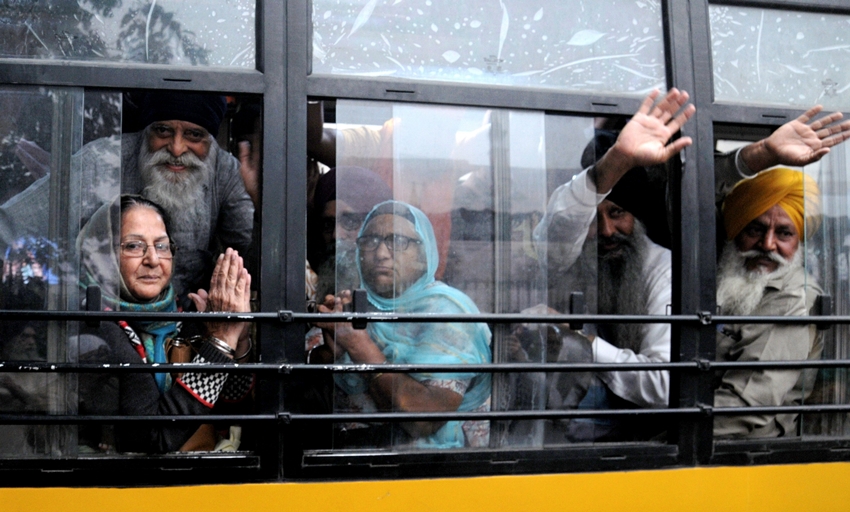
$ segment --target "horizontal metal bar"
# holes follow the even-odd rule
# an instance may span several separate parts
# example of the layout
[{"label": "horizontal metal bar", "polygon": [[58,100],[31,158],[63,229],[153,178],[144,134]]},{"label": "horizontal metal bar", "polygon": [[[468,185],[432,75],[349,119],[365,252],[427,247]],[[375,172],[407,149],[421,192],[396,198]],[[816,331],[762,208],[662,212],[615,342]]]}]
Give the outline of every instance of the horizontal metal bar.
[{"label": "horizontal metal bar", "polygon": [[265,78],[258,70],[232,67],[198,66],[187,67],[156,64],[146,64],[82,61],[52,61],[36,59],[4,58],[0,60],[0,72],[6,84],[27,85],[43,87],[57,86],[90,87],[117,89],[165,89],[260,94],[265,91]]},{"label": "horizontal metal bar", "polygon": [[334,423],[359,422],[449,421],[456,420],[524,420],[619,417],[636,416],[730,416],[752,414],[823,413],[841,413],[850,412],[850,404],[816,404],[812,405],[748,407],[727,407],[715,408],[707,405],[684,408],[604,409],[523,410],[476,412],[400,412],[309,414],[282,412],[275,414],[211,415],[165,415],[161,416],[71,415],[0,414],[0,424],[75,424],[143,422],[147,423],[198,422],[210,423],[217,422],[243,423],[250,422],[330,422]]},{"label": "horizontal metal bar", "polygon": [[268,313],[243,313],[221,312],[212,313],[184,312],[160,313],[124,311],[44,311],[22,310],[0,310],[0,321],[7,320],[54,321],[104,321],[133,320],[142,321],[173,320],[207,322],[256,322],[281,321],[280,312]]},{"label": "horizontal metal bar", "polygon": [[482,420],[520,420],[559,419],[603,417],[648,416],[676,416],[705,414],[702,408],[694,408],[664,409],[616,409],[596,410],[584,409],[554,410],[535,410],[472,412],[417,413],[413,412],[361,413],[310,414],[290,413],[281,413],[282,421],[287,422],[299,422],[297,421],[342,423],[353,422],[392,422],[425,421]]},{"label": "horizontal metal bar", "polygon": [[618,115],[631,117],[642,101],[641,95],[608,95],[574,91],[565,91],[552,88],[538,88],[467,83],[452,83],[404,78],[341,76],[314,74],[307,78],[307,95],[316,98],[369,100],[399,103],[412,102],[424,104],[455,105],[490,109],[497,108],[554,112],[594,116],[603,115],[607,116]]},{"label": "horizontal metal bar", "polygon": [[0,373],[42,373],[46,374],[83,373],[113,373],[117,374],[134,373],[152,373],[175,372],[186,373],[190,372],[207,373],[233,373],[238,374],[268,372],[279,373],[284,366],[281,365],[243,364],[173,363],[74,363],[29,362],[7,361],[0,361]]},{"label": "horizontal metal bar", "polygon": [[145,415],[75,415],[71,414],[59,415],[13,414],[5,413],[0,415],[0,425],[47,425],[70,424],[110,423],[133,423],[137,422],[156,423],[169,423],[176,422],[180,423],[193,422],[213,423],[220,422],[239,423],[276,422],[280,420],[280,414],[254,414],[232,415],[213,414],[207,415],[163,415],[159,416]]},{"label": "horizontal metal bar", "polygon": [[365,321],[372,322],[407,323],[417,322],[422,323],[444,322],[461,323],[514,323],[518,324],[621,323],[644,324],[656,323],[665,324],[699,324],[703,325],[722,324],[788,324],[797,325],[814,324],[819,325],[850,324],[850,316],[735,316],[713,315],[707,313],[674,315],[566,315],[486,314],[416,314],[384,313],[345,313],[333,314],[301,313],[285,310],[274,312],[230,313],[226,312],[208,313],[187,312],[159,313],[122,311],[118,312],[0,310],[0,320],[62,320],[66,321],[123,320],[175,320],[209,322],[275,322],[280,321],[290,323],[341,322]]},{"label": "horizontal metal bar", "polygon": [[518,420],[622,417],[629,416],[690,416],[699,415],[704,416],[721,415],[725,416],[755,414],[810,413],[833,413],[850,412],[850,404],[819,404],[815,405],[714,408],[710,406],[680,408],[608,409],[531,410],[511,411],[423,413],[345,413],[323,414],[298,414],[282,413],[285,422],[299,421],[343,422],[382,422],[476,420]]},{"label": "horizontal metal bar", "polygon": [[850,413],[850,404],[817,404],[813,405],[775,406],[739,407],[704,407],[706,414],[718,416],[730,416],[750,414],[776,414],[799,413]]},{"label": "horizontal metal bar", "polygon": [[273,364],[253,363],[231,364],[183,363],[174,364],[158,363],[154,364],[138,363],[64,363],[0,361],[0,373],[116,373],[198,372],[203,373],[268,373],[286,375],[309,372],[360,373],[450,373],[461,371],[465,373],[537,373],[659,371],[753,369],[850,368],[850,359],[840,360],[753,361],[742,362],[701,360],[697,361],[638,363],[599,363],[577,362],[456,364],[329,364],[325,365],[297,364]]}]

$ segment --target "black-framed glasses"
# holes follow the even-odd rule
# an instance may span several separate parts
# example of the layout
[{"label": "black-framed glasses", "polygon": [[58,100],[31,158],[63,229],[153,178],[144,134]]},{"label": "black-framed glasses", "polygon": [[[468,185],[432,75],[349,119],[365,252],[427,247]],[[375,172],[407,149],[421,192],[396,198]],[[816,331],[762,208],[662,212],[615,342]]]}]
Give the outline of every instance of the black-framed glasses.
[{"label": "black-framed glasses", "polygon": [[129,257],[144,257],[149,247],[153,247],[155,252],[159,258],[166,259],[171,259],[177,248],[176,245],[169,242],[156,242],[150,245],[143,241],[132,240],[119,244],[122,254]]},{"label": "black-framed glasses", "polygon": [[378,246],[383,242],[389,251],[393,252],[397,251],[402,252],[408,249],[411,243],[418,244],[422,244],[421,240],[401,235],[394,234],[385,236],[373,235],[362,236],[358,238],[356,242],[358,247],[361,251],[371,252],[377,250]]}]

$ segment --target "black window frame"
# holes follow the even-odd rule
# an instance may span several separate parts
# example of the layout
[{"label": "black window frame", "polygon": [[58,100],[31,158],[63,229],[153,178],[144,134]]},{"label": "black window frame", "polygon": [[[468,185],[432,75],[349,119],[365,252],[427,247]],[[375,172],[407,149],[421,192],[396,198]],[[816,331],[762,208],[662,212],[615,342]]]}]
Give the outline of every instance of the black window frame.
[{"label": "black window frame", "polygon": [[[714,134],[717,124],[775,127],[799,115],[800,110],[724,104],[714,101],[708,6],[714,4],[811,11],[850,15],[850,8],[841,0],[690,0],[661,0],[667,85],[688,91],[699,110],[681,133],[695,140],[681,155],[673,186],[673,315],[694,315],[694,320],[673,323],[672,361],[696,363],[671,375],[670,408],[700,409],[706,413],[682,416],[667,445],[621,443],[551,449],[507,449],[443,453],[305,454],[298,443],[296,422],[287,421],[300,410],[298,371],[291,366],[303,362],[303,323],[291,318],[306,314],[304,274],[306,247],[306,163],[307,101],[314,99],[345,99],[504,108],[591,116],[632,115],[642,100],[634,97],[379,78],[310,75],[311,15],[310,0],[256,0],[257,65],[255,70],[82,62],[0,59],[3,84],[119,90],[138,89],[170,89],[263,95],[263,169],[260,243],[260,311],[270,315],[259,328],[263,370],[258,385],[258,414],[279,417],[263,430],[262,448],[257,454],[260,463],[236,474],[232,481],[266,481],[494,474],[544,472],[604,471],[686,466],[848,460],[849,440],[714,441],[712,434],[710,372],[704,363],[714,360],[715,330],[711,321],[699,322],[715,311],[715,225],[713,163]],[[102,462],[63,461],[52,466],[62,471],[90,467],[104,484],[111,466],[163,468],[161,459],[127,459]],[[225,481],[214,476],[217,466],[201,455],[185,464],[192,476],[179,483]],[[75,483],[75,476],[60,475],[41,482]],[[39,472],[48,460],[30,461],[30,471]],[[0,460],[0,471],[13,470],[16,464]],[[166,471],[153,480],[167,483]],[[753,450],[764,456],[747,457]]]}]

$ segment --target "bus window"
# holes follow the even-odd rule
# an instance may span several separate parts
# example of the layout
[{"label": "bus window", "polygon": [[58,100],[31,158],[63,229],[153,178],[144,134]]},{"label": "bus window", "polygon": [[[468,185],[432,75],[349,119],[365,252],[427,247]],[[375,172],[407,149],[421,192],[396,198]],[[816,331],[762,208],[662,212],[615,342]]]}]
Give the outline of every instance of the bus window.
[{"label": "bus window", "polygon": [[[337,100],[333,122],[324,125],[335,145],[335,160],[324,162],[332,168],[317,179],[308,230],[308,255],[316,275],[318,303],[334,292],[347,304],[349,289],[364,288],[370,300],[366,307],[378,311],[411,312],[405,298],[412,284],[399,272],[374,273],[375,254],[394,255],[387,245],[431,251],[426,265],[429,276],[475,307],[428,311],[432,313],[570,313],[570,298],[578,294],[586,299],[588,313],[666,314],[670,301],[669,251],[653,240],[670,245],[665,202],[666,170],[646,169],[625,185],[646,204],[639,207],[621,190],[621,202],[638,215],[646,230],[634,236],[666,263],[667,280],[651,291],[628,280],[605,287],[607,302],[598,300],[596,237],[588,237],[589,225],[563,225],[556,221],[541,229],[549,198],[558,186],[573,179],[587,180],[581,169],[591,166],[615,139],[619,121],[506,110]],[[605,336],[612,351],[669,352],[669,325],[632,327],[589,326],[579,335],[566,326],[504,325],[488,325],[492,362],[594,362],[593,336]],[[646,372],[664,395],[618,396],[592,374],[517,373],[494,376],[488,404],[476,404],[492,410],[595,409],[666,406],[666,372]],[[332,325],[307,337],[312,362],[364,363],[387,362],[401,363],[480,362],[484,351],[476,348],[472,331],[456,360],[438,355],[452,352],[436,343],[429,353],[428,334],[386,323],[387,334],[370,325],[366,342],[372,355],[364,355],[345,338],[341,346]],[[522,420],[490,423],[488,439],[475,446],[467,437],[442,447],[533,446],[591,441],[648,439],[664,431],[663,425],[605,425],[589,422]],[[337,412],[374,411],[400,406],[396,403],[378,403],[380,391],[367,375],[336,375],[331,409]],[[427,447],[432,444],[388,427],[377,442],[367,423],[340,426],[334,447],[352,447],[353,439],[368,438],[364,446]],[[416,216],[396,212],[402,204],[416,207]],[[461,374],[464,386],[473,386],[479,376]],[[610,302],[613,297],[628,295],[630,307]],[[643,347],[645,339],[657,339],[664,349]],[[429,375],[418,375],[416,381],[441,380]],[[428,225],[428,238],[416,228],[421,223]],[[324,360],[312,361],[313,355],[326,352]],[[655,310],[646,309],[650,292]],[[453,336],[445,333],[434,339],[451,340]],[[592,220],[596,215],[595,205],[587,213]],[[639,282],[641,259],[635,258]],[[634,298],[623,291],[633,286]]]},{"label": "bus window", "polygon": [[102,2],[69,3],[54,0],[45,2],[18,2],[4,7],[4,22],[0,28],[0,56],[7,58],[20,58],[144,63],[180,66],[205,66],[255,68],[255,0],[215,0],[204,4],[203,8],[179,1],[141,2],[128,3]]},{"label": "bus window", "polygon": [[[777,270],[738,272],[745,248],[743,240],[749,230],[756,232],[760,216],[742,229],[729,219],[731,204],[746,219],[759,213],[737,199],[724,202],[718,230],[727,235],[718,239],[718,281],[717,300],[720,313],[730,315],[802,315],[843,314],[847,282],[845,240],[848,214],[842,184],[847,171],[845,150],[839,145],[824,159],[801,169],[781,167],[765,170],[761,176],[774,173],[773,183],[785,183],[784,177],[802,174],[801,189],[794,192],[797,203],[779,202],[797,236],[800,244],[792,256],[778,241],[775,248],[763,249],[783,257]],[[715,380],[715,406],[726,407],[831,404],[845,403],[843,390],[846,377],[844,369],[809,369],[783,370],[767,369],[718,371]],[[815,360],[840,358],[845,348],[845,327],[840,325],[821,330],[813,326],[738,325],[730,324],[720,327],[717,336],[717,358],[721,361],[751,360],[760,361],[793,360]],[[802,415],[795,413],[755,414],[719,417],[715,419],[714,432],[718,438],[828,436],[839,435],[843,430],[843,415]],[[723,169],[736,165],[733,160],[738,149],[749,143],[745,140],[722,139],[717,141],[716,148],[726,155],[716,159],[716,172],[723,174]],[[759,192],[762,196],[781,198],[773,187]],[[745,292],[756,289],[766,291],[756,296]],[[729,239],[729,228],[740,232]],[[754,179],[739,184],[756,186]],[[784,294],[784,302],[777,299],[777,292]],[[803,209],[795,215],[796,204]]]},{"label": "bus window", "polygon": [[454,5],[432,2],[425,6],[397,2],[384,5],[318,0],[313,2],[313,73],[320,74],[394,77],[467,83],[565,89],[578,92],[615,93],[639,96],[652,89],[664,87],[665,67],[660,3],[623,1],[605,3],[549,1],[527,3],[496,3],[477,1]]},{"label": "bus window", "polygon": [[847,16],[843,15],[724,5],[709,5],[715,99],[718,101],[752,105],[787,105],[805,108],[819,103],[829,110],[847,109],[848,104],[846,97],[848,73],[840,64],[850,39],[846,32]]},{"label": "bus window", "polygon": [[[3,309],[171,312],[220,309],[223,300],[198,291],[209,290],[219,254],[231,247],[239,252],[223,259],[256,275],[256,260],[252,247],[255,202],[258,198],[261,102],[256,98],[173,91],[99,92],[70,89],[20,89],[11,89],[2,97],[13,114],[4,125],[2,158],[7,165],[8,193],[3,202]],[[249,409],[254,377],[248,375],[189,373],[184,375],[83,373],[41,374],[3,374],[4,406],[21,413],[100,415],[208,412],[220,396],[243,404],[215,411]],[[184,325],[176,321],[139,322],[130,319],[99,322],[96,327],[77,322],[5,322],[1,359],[8,361],[41,361],[64,363],[139,363],[190,362],[196,356],[207,362],[250,361],[254,355],[250,327],[245,324],[229,350],[226,335],[217,352],[201,340],[186,359],[171,360],[171,339],[206,333],[214,327]],[[121,452],[159,452],[194,449],[212,451],[221,437],[238,447],[225,424],[221,434],[209,424],[204,444],[187,443],[198,426],[186,423],[178,428],[125,423],[116,426],[87,423],[80,426],[3,426],[12,431],[2,453],[11,457],[29,454],[72,456]],[[243,278],[242,301],[226,310],[250,311],[251,292]],[[251,172],[240,173],[240,161],[229,149],[240,153]],[[174,407],[181,392],[188,407]]]}]

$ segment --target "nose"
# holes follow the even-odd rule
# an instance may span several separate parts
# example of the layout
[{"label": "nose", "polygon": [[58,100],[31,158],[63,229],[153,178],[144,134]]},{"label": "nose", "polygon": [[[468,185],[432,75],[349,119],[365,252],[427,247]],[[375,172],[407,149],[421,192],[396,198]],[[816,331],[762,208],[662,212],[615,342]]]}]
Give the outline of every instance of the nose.
[{"label": "nose", "polygon": [[393,252],[389,248],[386,240],[382,239],[379,243],[375,250],[376,255],[379,259],[392,258]]},{"label": "nose", "polygon": [[160,258],[153,245],[149,245],[146,249],[145,253],[143,257],[143,262],[151,266],[158,266]]},{"label": "nose", "polygon": [[773,229],[768,229],[765,233],[760,240],[761,249],[767,252],[773,252],[777,250],[776,238]]},{"label": "nose", "polygon": [[597,230],[599,235],[603,237],[610,237],[614,234],[616,230],[613,223],[612,219],[605,214],[603,212],[597,216]]},{"label": "nose", "polygon": [[186,142],[182,134],[179,130],[175,130],[175,132],[168,146],[168,150],[173,156],[178,157],[184,154],[188,149]]}]

